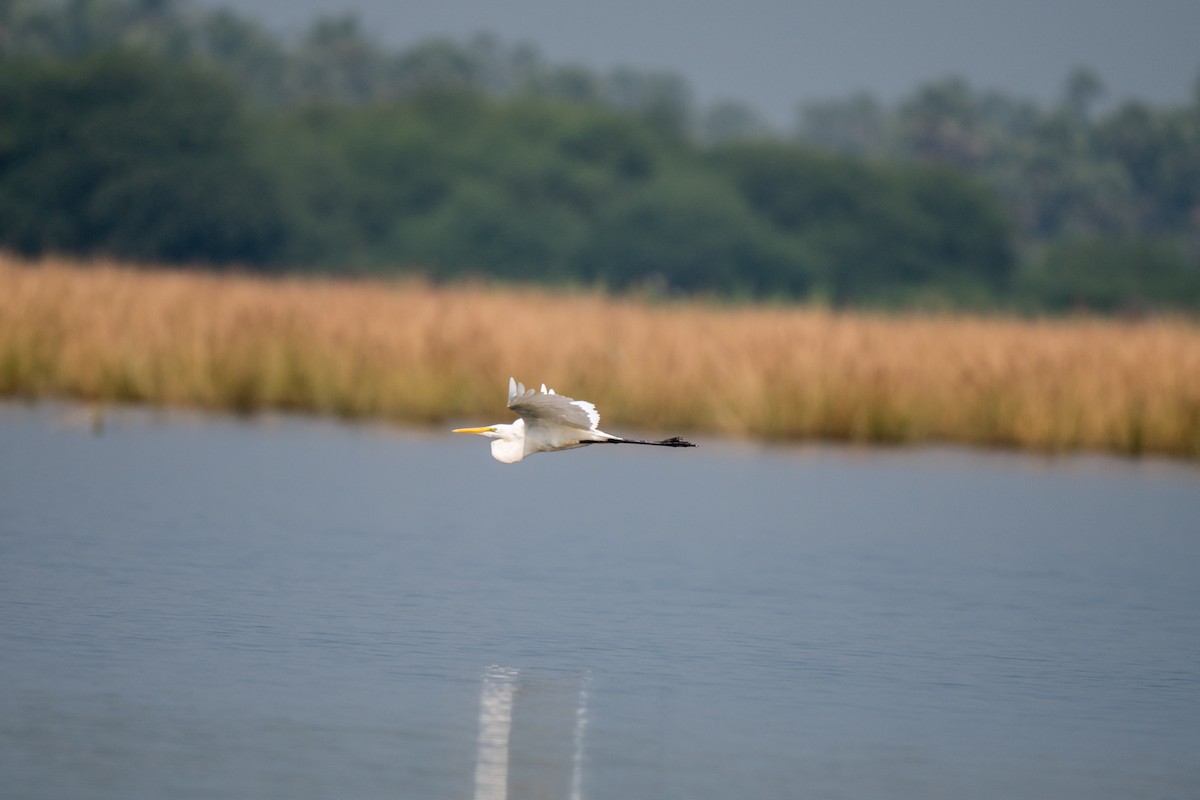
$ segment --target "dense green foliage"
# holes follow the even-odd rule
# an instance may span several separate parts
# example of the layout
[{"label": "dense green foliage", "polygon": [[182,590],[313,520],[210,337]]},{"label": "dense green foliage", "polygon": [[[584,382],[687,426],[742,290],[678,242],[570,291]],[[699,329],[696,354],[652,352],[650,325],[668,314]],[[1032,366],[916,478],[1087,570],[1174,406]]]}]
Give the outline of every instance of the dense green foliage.
[{"label": "dense green foliage", "polygon": [[0,105],[7,110],[0,120],[0,239],[20,251],[108,252],[130,257],[184,261],[193,259],[265,261],[274,254],[286,232],[281,224],[271,175],[248,162],[248,130],[228,85],[192,70],[184,70],[112,53],[77,63],[7,61],[0,71]]},{"label": "dense green foliage", "polygon": [[413,269],[438,278],[468,276],[755,297],[806,298],[842,304],[1119,309],[1200,306],[1200,106],[1163,111],[1130,104],[1096,120],[1090,107],[1099,85],[1084,72],[1073,77],[1061,107],[1049,110],[996,95],[977,95],[958,81],[928,86],[894,110],[865,97],[806,109],[797,137],[770,135],[751,111],[729,102],[697,115],[685,84],[675,76],[622,69],[602,75],[579,67],[546,65],[530,47],[505,47],[485,36],[464,44],[436,40],[397,53],[370,42],[352,18],[320,20],[298,43],[284,43],[230,12],[196,13],[174,0],[11,0],[0,4],[0,246],[31,254],[52,251],[259,268],[389,273]]},{"label": "dense green foliage", "polygon": [[1162,307],[1200,307],[1200,77],[1192,104],[1156,110],[1133,100],[1097,113],[1104,86],[1095,74],[1082,68],[1066,78],[1060,102],[1049,109],[995,92],[976,92],[958,78],[923,86],[913,97],[889,110],[867,95],[809,106],[802,111],[797,137],[808,144],[877,162],[939,164],[978,178],[999,198],[1015,222],[1023,258],[1009,295],[1033,307],[1129,310]]}]

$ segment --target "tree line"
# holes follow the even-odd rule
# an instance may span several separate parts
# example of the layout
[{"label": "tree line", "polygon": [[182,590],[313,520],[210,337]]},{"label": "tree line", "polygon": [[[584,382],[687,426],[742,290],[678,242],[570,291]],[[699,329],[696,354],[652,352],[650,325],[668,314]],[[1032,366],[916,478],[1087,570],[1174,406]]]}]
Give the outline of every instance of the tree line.
[{"label": "tree line", "polygon": [[0,245],[25,253],[62,252],[278,271],[298,269],[377,274],[418,271],[440,280],[466,276],[743,297],[816,300],[841,305],[1128,309],[1200,307],[1200,86],[1192,106],[1157,110],[1134,102],[1097,114],[1100,80],[1084,70],[1069,77],[1061,104],[1049,109],[949,80],[922,87],[908,100],[888,108],[866,96],[805,107],[793,133],[772,132],[747,108],[729,102],[698,113],[685,82],[670,74],[547,64],[534,49],[482,36],[467,42],[431,41],[398,51],[373,43],[352,17],[319,20],[299,41],[285,42],[229,11],[196,12],[177,0],[10,1],[0,7],[0,205]]}]

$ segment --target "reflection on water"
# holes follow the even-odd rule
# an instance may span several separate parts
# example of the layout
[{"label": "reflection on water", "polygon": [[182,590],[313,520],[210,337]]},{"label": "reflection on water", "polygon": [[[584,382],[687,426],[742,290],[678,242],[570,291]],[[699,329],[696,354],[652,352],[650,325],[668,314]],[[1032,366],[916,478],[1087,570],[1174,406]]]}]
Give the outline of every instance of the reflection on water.
[{"label": "reflection on water", "polygon": [[582,779],[584,744],[588,718],[587,712],[588,690],[588,677],[586,673],[581,680],[575,717],[574,744],[574,751],[572,762],[571,800],[582,800]]},{"label": "reflection on water", "polygon": [[510,738],[515,682],[519,674],[517,670],[491,666],[484,674],[480,708],[478,752],[475,775],[475,800],[507,800]]},{"label": "reflection on water", "polygon": [[[478,748],[475,773],[475,800],[506,800],[510,793],[515,797],[566,797],[570,800],[583,800],[584,743],[588,719],[588,675],[584,673],[573,679],[522,674],[516,669],[493,666],[483,672],[480,704]],[[514,719],[520,726],[514,735]]]}]

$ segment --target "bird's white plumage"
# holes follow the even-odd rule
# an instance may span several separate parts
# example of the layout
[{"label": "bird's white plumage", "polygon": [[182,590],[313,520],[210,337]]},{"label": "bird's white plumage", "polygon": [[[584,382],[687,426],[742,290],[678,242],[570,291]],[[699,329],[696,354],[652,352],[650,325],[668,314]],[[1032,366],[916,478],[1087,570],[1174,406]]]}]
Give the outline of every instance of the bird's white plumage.
[{"label": "bird's white plumage", "polygon": [[596,433],[600,418],[599,414],[592,403],[557,394],[543,384],[540,391],[526,390],[524,385],[510,378],[508,407],[525,421],[527,429],[538,426],[565,426],[572,429]]},{"label": "bird's white plumage", "polygon": [[543,384],[539,390],[529,390],[514,378],[510,378],[507,405],[519,418],[512,423],[457,430],[464,433],[475,433],[493,438],[491,449],[494,458],[505,463],[514,463],[533,453],[573,448],[596,442],[621,440],[598,429],[600,416],[592,403],[557,394]]},{"label": "bird's white plumage", "polygon": [[514,422],[481,427],[455,429],[455,433],[474,433],[492,438],[491,448],[493,457],[504,463],[514,463],[533,453],[575,448],[598,442],[611,442],[674,447],[695,447],[679,437],[655,441],[644,441],[621,438],[599,430],[600,415],[592,403],[557,394],[543,383],[539,391],[530,390],[510,376],[507,405],[519,417]]}]

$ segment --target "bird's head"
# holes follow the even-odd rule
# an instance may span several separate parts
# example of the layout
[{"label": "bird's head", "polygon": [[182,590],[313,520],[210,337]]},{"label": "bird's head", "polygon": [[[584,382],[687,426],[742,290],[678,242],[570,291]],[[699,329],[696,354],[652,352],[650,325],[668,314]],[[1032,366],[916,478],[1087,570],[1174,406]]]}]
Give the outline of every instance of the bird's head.
[{"label": "bird's head", "polygon": [[487,426],[469,428],[453,429],[453,433],[464,433],[481,435],[496,440],[492,442],[491,450],[494,458],[504,463],[514,463],[521,460],[524,456],[524,421],[519,419],[511,424],[498,424]]}]

